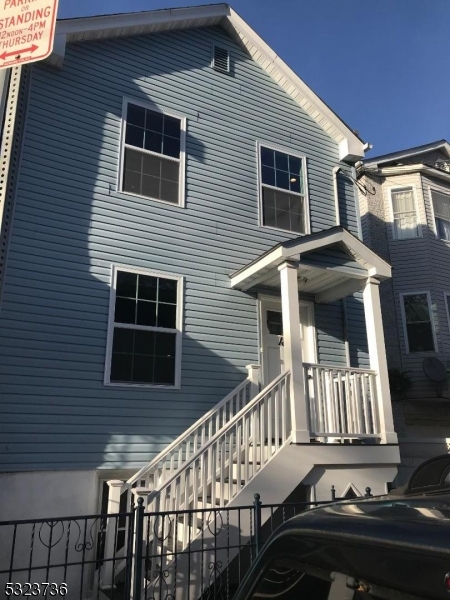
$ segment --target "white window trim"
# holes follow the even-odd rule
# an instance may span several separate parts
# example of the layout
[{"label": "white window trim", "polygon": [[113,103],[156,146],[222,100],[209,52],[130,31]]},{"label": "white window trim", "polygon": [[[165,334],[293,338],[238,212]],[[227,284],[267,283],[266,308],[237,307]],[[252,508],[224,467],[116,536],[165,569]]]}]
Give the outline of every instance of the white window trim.
[{"label": "white window trim", "polygon": [[[256,141],[256,148],[257,172],[257,186],[259,214],[258,213],[259,226],[270,230],[289,233],[296,236],[308,235],[311,231],[309,203],[309,192],[307,166],[306,156],[291,149],[272,143],[261,141]],[[272,150],[278,151],[300,158],[302,162],[304,188],[305,218],[305,233],[301,233],[276,227],[264,225],[263,220],[262,182],[261,179],[261,147],[266,147]],[[271,186],[267,186],[288,193],[290,193],[289,190],[284,190]],[[294,195],[302,196],[303,195],[293,192]]]},{"label": "white window trim", "polygon": [[[401,293],[399,294],[400,300],[400,306],[405,344],[406,354],[422,355],[427,355],[431,353],[438,353],[438,348],[434,315],[432,308],[431,295],[429,291],[422,290],[420,291],[412,291]],[[409,349],[409,343],[406,322],[406,317],[404,305],[404,297],[413,295],[426,295],[427,299],[434,344],[434,349],[432,350],[411,353]]]},{"label": "white window trim", "polygon": [[[387,189],[389,202],[388,203],[389,207],[390,223],[393,241],[404,242],[409,240],[421,238],[423,237],[422,226],[418,204],[417,192],[416,187],[413,183],[408,185],[400,185],[392,186]],[[394,215],[392,199],[392,192],[397,191],[406,190],[411,188],[413,192],[414,207],[416,215],[418,231],[418,235],[414,237],[402,239],[397,237],[395,232]]]},{"label": "white window trim", "polygon": [[[122,105],[121,127],[120,138],[120,149],[118,173],[117,188],[120,193],[129,196],[157,202],[170,206],[175,207],[185,208],[186,150],[186,132],[187,120],[185,115],[162,109],[151,104],[140,101],[133,98],[124,97]],[[134,148],[138,151],[154,156],[161,157],[178,162],[180,166],[179,177],[178,203],[175,204],[169,201],[124,191],[123,187],[125,140],[127,110],[128,104],[133,104],[161,114],[180,119],[180,156],[179,160],[173,158],[165,155],[139,148]]]},{"label": "white window trim", "polygon": [[450,312],[448,306],[447,297],[449,297],[450,299],[450,292],[445,292],[443,293],[444,297],[444,300],[447,318],[449,330],[450,332]]},{"label": "white window trim", "polygon": [[[104,385],[110,387],[145,388],[172,389],[181,389],[181,364],[182,342],[183,304],[184,278],[181,276],[169,273],[122,265],[113,264],[111,267],[111,276],[109,310],[106,354],[104,376]],[[175,377],[175,385],[165,384],[160,384],[124,382],[111,382],[110,378],[112,351],[114,328],[114,319],[116,292],[117,271],[123,271],[174,280],[178,282],[177,291],[176,334]],[[125,324],[122,328],[127,328],[137,330],[151,330],[174,333],[172,329],[169,329]]]},{"label": "white window trim", "polygon": [[442,195],[450,197],[450,193],[445,193],[438,189],[433,188],[428,184],[428,193],[430,206],[430,210],[432,218],[432,226],[436,239],[447,244],[450,244],[450,240],[446,240],[442,238],[440,238],[438,232],[436,224],[436,220],[433,201],[432,196],[433,191]]}]

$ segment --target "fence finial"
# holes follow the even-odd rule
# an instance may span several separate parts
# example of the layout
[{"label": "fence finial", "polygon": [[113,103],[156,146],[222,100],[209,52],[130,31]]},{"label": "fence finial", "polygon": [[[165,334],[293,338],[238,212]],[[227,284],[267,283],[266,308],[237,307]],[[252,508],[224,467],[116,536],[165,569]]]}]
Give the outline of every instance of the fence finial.
[{"label": "fence finial", "polygon": [[365,497],[372,497],[371,489],[370,487],[366,487],[365,490]]},{"label": "fence finial", "polygon": [[335,487],[333,484],[331,487],[331,497],[332,501],[335,501],[336,499],[336,492]]}]

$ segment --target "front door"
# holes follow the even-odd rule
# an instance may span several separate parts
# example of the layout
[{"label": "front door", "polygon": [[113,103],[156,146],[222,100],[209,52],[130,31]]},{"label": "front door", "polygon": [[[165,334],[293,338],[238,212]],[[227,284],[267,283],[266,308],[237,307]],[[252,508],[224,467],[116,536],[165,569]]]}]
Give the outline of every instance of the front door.
[{"label": "front door", "polygon": [[[278,376],[284,369],[284,356],[283,333],[281,305],[281,301],[276,299],[261,299],[261,327],[262,349],[263,385],[266,386]],[[313,303],[309,302],[299,301],[300,314],[301,332],[303,357],[303,361],[312,363],[316,362],[316,345],[314,323],[314,308]]]}]

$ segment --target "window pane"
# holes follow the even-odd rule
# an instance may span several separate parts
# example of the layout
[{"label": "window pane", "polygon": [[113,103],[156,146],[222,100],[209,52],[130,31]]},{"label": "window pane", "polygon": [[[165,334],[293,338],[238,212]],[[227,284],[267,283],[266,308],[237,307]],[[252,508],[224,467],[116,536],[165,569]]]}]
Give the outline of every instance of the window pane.
[{"label": "window pane", "polygon": [[448,221],[443,220],[439,218],[436,218],[436,225],[437,233],[439,238],[445,240],[450,241],[450,222]]},{"label": "window pane", "polygon": [[161,199],[173,203],[178,203],[178,182],[174,182],[163,179],[161,181],[161,191],[160,195]]},{"label": "window pane", "polygon": [[115,322],[120,323],[135,324],[136,301],[131,299],[121,298],[117,297],[115,305]]},{"label": "window pane", "polygon": [[287,194],[280,193],[276,193],[275,195],[276,199],[276,207],[277,211],[280,210],[285,211],[289,211],[290,207],[290,196]]},{"label": "window pane", "polygon": [[291,230],[298,233],[304,233],[305,231],[303,218],[301,214],[291,213]]},{"label": "window pane", "polygon": [[263,165],[261,169],[261,173],[262,183],[268,185],[275,186],[275,171],[273,168],[266,166]]},{"label": "window pane", "polygon": [[161,113],[151,111],[147,109],[146,129],[158,133],[162,134],[163,128],[163,114]]},{"label": "window pane", "polygon": [[290,176],[290,190],[294,192],[300,193],[301,191],[301,186],[300,177],[292,174]]},{"label": "window pane", "polygon": [[407,330],[409,350],[411,352],[418,352],[433,351],[435,350],[431,322],[426,323],[411,323],[407,324]]},{"label": "window pane", "polygon": [[127,382],[131,381],[132,375],[132,355],[124,354],[118,354],[112,353],[111,369],[110,380],[113,382]]},{"label": "window pane", "polygon": [[133,350],[134,334],[133,330],[129,329],[124,329],[117,327],[114,328],[113,346],[113,353],[127,353],[132,354]]},{"label": "window pane", "polygon": [[136,324],[140,325],[151,326],[156,326],[156,303],[148,301],[138,301],[137,306],[137,319]]},{"label": "window pane", "polygon": [[433,207],[435,216],[445,220],[450,221],[450,196],[438,193],[433,191],[432,193]]},{"label": "window pane", "polygon": [[139,126],[143,128],[145,125],[145,108],[132,104],[128,104],[127,117],[127,123]]},{"label": "window pane", "polygon": [[164,179],[176,182],[178,183],[179,177],[179,163],[173,161],[167,160],[162,159],[161,161],[162,165],[161,176]]},{"label": "window pane", "polygon": [[142,300],[150,300],[157,301],[157,288],[158,278],[151,276],[143,275],[139,275],[138,298]]},{"label": "window pane", "polygon": [[123,191],[135,194],[141,194],[141,177],[140,173],[137,173],[130,171],[125,170],[124,174],[123,185]]},{"label": "window pane", "polygon": [[290,230],[290,217],[289,212],[285,211],[280,211],[277,209],[276,213],[277,227],[281,229]]},{"label": "window pane", "polygon": [[179,119],[173,118],[174,117],[164,116],[164,135],[169,136],[175,138],[179,140],[180,138],[181,123]]},{"label": "window pane", "polygon": [[146,154],[142,154],[143,159],[142,170],[143,174],[159,178],[161,173],[161,164],[162,160],[160,158]]},{"label": "window pane", "polygon": [[136,383],[154,383],[154,359],[152,356],[144,355],[135,355],[134,357],[133,364],[132,381]]},{"label": "window pane", "polygon": [[272,227],[276,227],[276,213],[275,208],[274,208],[269,207],[264,209],[263,221],[264,225]]},{"label": "window pane", "polygon": [[288,173],[284,171],[276,170],[276,187],[278,187],[284,189],[289,190],[289,175]]},{"label": "window pane", "polygon": [[175,384],[175,362],[174,358],[155,357],[155,369],[154,384]]},{"label": "window pane", "polygon": [[262,191],[263,195],[263,206],[264,208],[268,207],[275,208],[275,201],[276,193],[274,190],[268,189],[263,187]]},{"label": "window pane", "polygon": [[175,138],[169,137],[164,136],[163,149],[162,151],[164,155],[170,156],[175,158],[179,158],[180,154],[180,140]]},{"label": "window pane", "polygon": [[289,169],[291,174],[295,175],[299,175],[301,171],[301,159],[297,157],[291,156],[289,156]]},{"label": "window pane", "polygon": [[162,149],[162,135],[146,129],[145,134],[145,146],[144,144],[145,149],[154,152],[161,153]]},{"label": "window pane", "polygon": [[117,274],[116,295],[128,298],[136,298],[137,274],[124,271],[118,271]]},{"label": "window pane", "polygon": [[409,212],[415,211],[414,199],[413,194],[413,190],[409,188],[407,189],[397,190],[391,192],[393,210],[394,214],[398,213]]},{"label": "window pane", "polygon": [[175,304],[177,303],[177,281],[175,280],[159,278],[159,291],[158,300],[161,302],[165,302]]},{"label": "window pane", "polygon": [[416,322],[430,321],[429,309],[428,304],[428,299],[426,294],[422,294],[418,295],[412,295],[404,296],[404,304],[406,320],[407,323]]},{"label": "window pane", "polygon": [[274,168],[274,151],[270,149],[262,147],[261,148],[261,164],[264,165]]},{"label": "window pane", "polygon": [[131,125],[127,125],[126,132],[125,143],[137,147],[142,148],[144,144],[144,129]]},{"label": "window pane", "polygon": [[160,199],[160,180],[161,179],[144,175],[142,177],[142,195],[153,198]]},{"label": "window pane", "polygon": [[277,171],[278,169],[282,170],[287,171],[289,170],[288,163],[288,155],[277,151],[275,153],[275,164]]},{"label": "window pane", "polygon": [[176,334],[168,333],[161,333],[157,332],[155,342],[155,355],[162,357],[174,357],[176,350]]},{"label": "window pane", "polygon": [[176,305],[168,304],[162,304],[158,303],[158,311],[157,326],[160,327],[175,329],[176,327]]},{"label": "window pane", "polygon": [[140,173],[142,169],[142,158],[143,154],[137,151],[129,149],[125,149],[125,170]]},{"label": "window pane", "polygon": [[154,355],[155,341],[155,332],[149,331],[135,331],[134,350],[136,354]]},{"label": "window pane", "polygon": [[283,335],[282,317],[282,313],[278,311],[267,311],[266,324],[267,322],[267,328],[270,334],[279,335]]}]

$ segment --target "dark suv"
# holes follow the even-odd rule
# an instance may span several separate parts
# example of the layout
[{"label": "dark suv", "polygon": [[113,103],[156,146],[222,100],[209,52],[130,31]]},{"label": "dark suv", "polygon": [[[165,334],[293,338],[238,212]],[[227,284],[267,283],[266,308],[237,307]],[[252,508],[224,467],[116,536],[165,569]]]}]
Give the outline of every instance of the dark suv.
[{"label": "dark suv", "polygon": [[349,600],[376,598],[391,600],[450,599],[450,455],[442,455],[423,463],[415,472],[406,486],[382,497],[340,502],[311,510],[289,520],[278,529],[266,544],[239,588],[234,600],[273,598],[280,600]]}]

